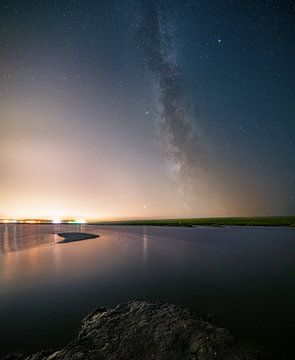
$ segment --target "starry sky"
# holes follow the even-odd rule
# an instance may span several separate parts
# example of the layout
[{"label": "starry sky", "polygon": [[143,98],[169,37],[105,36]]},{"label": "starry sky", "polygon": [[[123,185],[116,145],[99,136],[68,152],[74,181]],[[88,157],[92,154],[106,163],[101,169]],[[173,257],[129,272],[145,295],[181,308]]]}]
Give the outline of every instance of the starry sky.
[{"label": "starry sky", "polygon": [[41,217],[82,217],[90,219],[112,219],[260,215],[282,215],[295,213],[295,45],[295,6],[292,0],[228,1],[175,1],[104,0],[30,1],[1,0],[0,8],[0,218]]}]

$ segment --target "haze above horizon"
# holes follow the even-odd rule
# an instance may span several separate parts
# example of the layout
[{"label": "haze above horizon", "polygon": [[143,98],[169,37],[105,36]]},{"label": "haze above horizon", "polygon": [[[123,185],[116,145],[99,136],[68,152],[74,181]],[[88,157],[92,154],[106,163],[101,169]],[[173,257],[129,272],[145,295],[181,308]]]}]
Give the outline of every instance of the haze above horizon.
[{"label": "haze above horizon", "polygon": [[74,1],[45,2],[6,0],[0,3],[1,38],[0,45],[0,170],[0,219],[45,219],[146,219],[281,215],[295,214],[295,108],[295,51],[293,41],[295,34],[295,9],[289,1],[215,2],[170,0]]}]

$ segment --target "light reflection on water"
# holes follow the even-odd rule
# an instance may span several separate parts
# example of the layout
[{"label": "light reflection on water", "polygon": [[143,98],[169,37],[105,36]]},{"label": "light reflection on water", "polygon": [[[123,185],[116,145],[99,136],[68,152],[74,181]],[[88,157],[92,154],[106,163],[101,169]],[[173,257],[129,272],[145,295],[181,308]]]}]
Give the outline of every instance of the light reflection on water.
[{"label": "light reflection on water", "polygon": [[53,225],[49,225],[41,224],[43,225],[21,224],[6,224],[4,225],[0,225],[1,229],[0,236],[0,253],[5,253],[13,251],[21,250],[32,247],[39,246],[46,244],[55,240],[60,240],[61,238],[57,236],[57,233],[60,232],[72,231],[83,232],[84,224],[66,225],[55,224]]},{"label": "light reflection on water", "polygon": [[[187,306],[196,311],[212,314],[216,322],[229,328],[243,340],[263,349],[269,359],[293,359],[291,338],[295,322],[294,312],[295,294],[294,278],[295,270],[295,230],[288,228],[244,228],[240,227],[216,228],[181,228],[128,226],[122,227],[78,225],[29,225],[5,224],[0,227],[0,355],[13,351],[33,351],[43,348],[58,348],[74,337],[79,328],[81,319],[94,308],[100,306],[109,306],[132,299],[161,299]],[[58,238],[56,232],[80,231],[100,234],[99,238],[64,244],[54,244]]]},{"label": "light reflection on water", "polygon": [[144,227],[142,241],[142,253],[143,257],[142,255],[143,262],[142,260],[143,266],[143,268],[146,269],[148,260],[148,237],[146,231],[146,227]]}]

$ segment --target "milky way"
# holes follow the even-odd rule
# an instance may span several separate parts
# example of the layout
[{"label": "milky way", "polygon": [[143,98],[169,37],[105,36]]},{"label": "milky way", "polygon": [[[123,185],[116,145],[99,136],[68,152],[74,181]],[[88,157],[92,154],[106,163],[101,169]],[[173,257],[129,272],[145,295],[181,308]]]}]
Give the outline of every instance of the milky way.
[{"label": "milky way", "polygon": [[166,159],[172,173],[185,200],[187,206],[193,200],[193,196],[198,196],[196,185],[200,186],[200,176],[204,169],[206,154],[199,137],[195,130],[196,118],[190,113],[188,100],[184,91],[181,77],[181,73],[171,55],[171,45],[172,37],[167,29],[166,23],[167,19],[167,9],[164,7],[155,7],[150,4],[142,11],[144,13],[138,37],[149,69],[155,77],[159,90],[158,106],[159,110],[159,129],[161,145]]},{"label": "milky way", "polygon": [[164,0],[66,1],[2,0],[0,6],[0,217],[146,218],[281,214],[293,214],[295,210],[295,173],[294,136],[295,70],[294,63],[295,11],[288,1],[237,2]]}]

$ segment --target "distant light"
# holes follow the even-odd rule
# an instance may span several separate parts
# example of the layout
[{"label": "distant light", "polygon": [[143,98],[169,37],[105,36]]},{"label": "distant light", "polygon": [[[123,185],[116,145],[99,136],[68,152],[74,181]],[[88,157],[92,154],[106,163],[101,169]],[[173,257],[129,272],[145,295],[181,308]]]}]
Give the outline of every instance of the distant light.
[{"label": "distant light", "polygon": [[18,221],[14,219],[5,219],[1,222],[6,223],[15,223]]},{"label": "distant light", "polygon": [[219,42],[217,43],[221,43],[221,39],[216,40]]},{"label": "distant light", "polygon": [[82,218],[77,218],[79,219],[75,219],[74,222],[75,223],[79,224],[86,223],[86,220]]},{"label": "distant light", "polygon": [[52,223],[56,224],[60,224],[61,222],[61,220],[57,218],[56,218],[52,220]]}]

